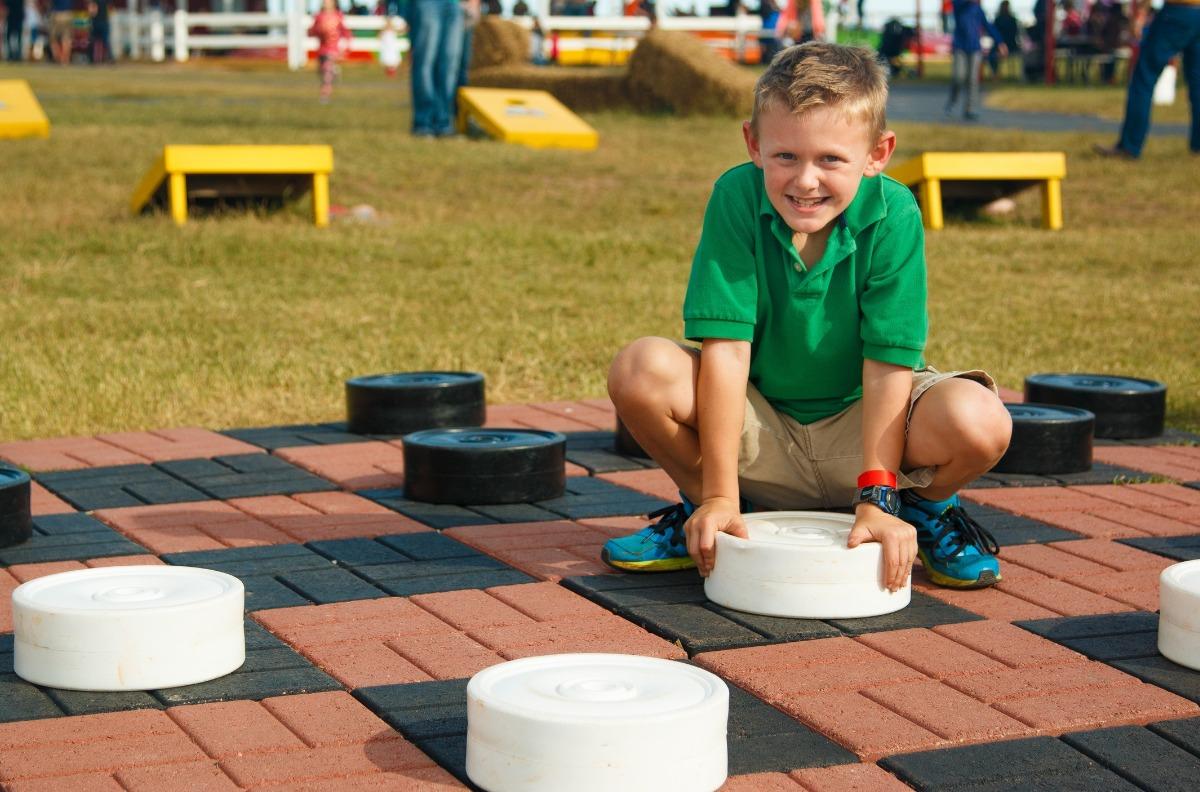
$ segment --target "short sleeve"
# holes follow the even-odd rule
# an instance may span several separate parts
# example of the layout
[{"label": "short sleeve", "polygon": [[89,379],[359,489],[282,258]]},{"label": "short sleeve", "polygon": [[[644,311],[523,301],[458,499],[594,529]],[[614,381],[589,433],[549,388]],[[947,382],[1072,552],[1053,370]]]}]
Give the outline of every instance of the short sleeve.
[{"label": "short sleeve", "polygon": [[684,332],[690,341],[711,338],[753,341],[756,318],[758,289],[756,255],[758,212],[758,201],[752,189],[739,189],[753,178],[761,178],[756,168],[750,173],[739,173],[737,168],[717,181],[705,212],[701,236],[695,253],[683,306]]},{"label": "short sleeve", "polygon": [[860,297],[861,331],[864,357],[889,364],[914,368],[922,365],[923,353],[927,338],[927,296],[924,236],[920,211],[909,192],[906,200],[897,207],[891,207],[876,237],[865,287]]}]

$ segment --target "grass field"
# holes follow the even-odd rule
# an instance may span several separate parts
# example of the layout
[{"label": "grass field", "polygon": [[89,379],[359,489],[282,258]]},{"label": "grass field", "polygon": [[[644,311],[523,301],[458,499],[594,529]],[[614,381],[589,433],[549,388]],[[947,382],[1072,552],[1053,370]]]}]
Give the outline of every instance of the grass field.
[{"label": "grass field", "polygon": [[[606,365],[619,345],[644,333],[678,336],[680,303],[706,197],[714,177],[745,158],[738,124],[729,119],[653,117],[613,112],[586,116],[602,135],[598,152],[535,151],[486,141],[410,139],[406,85],[366,68],[348,69],[331,106],[317,106],[315,76],[276,68],[235,71],[212,67],[136,66],[102,69],[0,66],[0,78],[28,78],[53,121],[50,140],[0,141],[0,440],[186,425],[217,428],[337,419],[343,415],[342,380],[357,374],[432,367],[484,371],[492,403],[603,395]],[[1066,229],[1056,234],[1039,229],[1037,195],[1022,196],[1015,218],[1001,222],[960,218],[929,238],[931,362],[942,367],[984,367],[1013,388],[1031,371],[1098,371],[1155,377],[1170,384],[1169,424],[1200,430],[1200,371],[1194,219],[1200,214],[1197,167],[1180,139],[1154,138],[1140,164],[1104,162],[1086,153],[1097,136],[1033,134],[900,124],[900,159],[925,149],[1065,150],[1070,162],[1065,189]],[[163,143],[331,143],[335,150],[332,202],[375,206],[379,222],[313,228],[304,202],[273,215],[208,217],[177,230],[164,215],[133,217],[126,208],[130,192]]]}]

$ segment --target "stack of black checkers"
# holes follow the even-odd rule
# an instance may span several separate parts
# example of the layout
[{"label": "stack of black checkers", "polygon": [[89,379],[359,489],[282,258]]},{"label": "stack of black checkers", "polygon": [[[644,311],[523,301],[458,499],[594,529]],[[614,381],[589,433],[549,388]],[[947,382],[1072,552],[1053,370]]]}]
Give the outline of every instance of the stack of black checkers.
[{"label": "stack of black checkers", "polygon": [[401,435],[425,429],[482,425],[487,420],[483,375],[471,372],[422,371],[371,375],[350,379],[345,384],[348,430],[353,433],[371,435]]},{"label": "stack of black checkers", "polygon": [[1025,380],[1025,398],[1027,402],[1068,406],[1086,410],[1095,414],[1095,437],[1106,439],[1133,439],[1157,437],[1163,433],[1166,407],[1166,387],[1163,383],[1151,380],[1095,374],[1071,374],[1050,373],[1032,375]]},{"label": "stack of black checkers", "polygon": [[649,456],[642,448],[619,417],[617,419],[614,446],[616,452],[621,455],[630,457],[649,458]]},{"label": "stack of black checkers", "polygon": [[0,548],[11,546],[27,541],[32,535],[31,498],[31,479],[26,473],[18,469],[0,465]]},{"label": "stack of black checkers", "polygon": [[530,429],[498,429],[472,427],[468,428],[426,430],[403,437],[405,494],[410,499],[434,503],[462,505],[503,504],[543,501],[563,496],[565,489],[565,463],[566,437],[560,433]]},{"label": "stack of black checkers", "polygon": [[1166,386],[1156,381],[1106,375],[1050,373],[1032,375],[1025,380],[1025,403],[1006,405],[1013,421],[1013,431],[1009,449],[992,470],[1003,473],[1046,474],[1086,472],[1092,466],[1093,438],[1122,439],[1156,437],[1162,433],[1165,419]]},{"label": "stack of black checkers", "polygon": [[471,372],[424,371],[363,376],[346,381],[349,432],[372,435],[402,435],[405,470],[405,496],[413,500],[442,504],[467,505],[507,504],[550,500],[565,493],[565,437],[559,433],[527,429],[501,429],[481,428],[487,419],[483,375]]}]

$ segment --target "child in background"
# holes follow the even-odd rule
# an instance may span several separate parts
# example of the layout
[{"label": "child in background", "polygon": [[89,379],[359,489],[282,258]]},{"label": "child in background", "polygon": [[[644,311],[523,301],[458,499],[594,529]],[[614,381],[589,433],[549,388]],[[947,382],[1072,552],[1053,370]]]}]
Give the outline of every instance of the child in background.
[{"label": "child in background", "polygon": [[320,81],[320,101],[327,104],[331,97],[337,61],[343,48],[350,38],[350,33],[345,25],[343,15],[337,5],[336,0],[323,0],[321,10],[315,17],[312,25],[307,34],[318,39],[318,69]]},{"label": "child in background", "polygon": [[385,16],[385,21],[379,37],[379,58],[388,77],[394,77],[402,60],[402,55],[399,37],[391,16]]}]

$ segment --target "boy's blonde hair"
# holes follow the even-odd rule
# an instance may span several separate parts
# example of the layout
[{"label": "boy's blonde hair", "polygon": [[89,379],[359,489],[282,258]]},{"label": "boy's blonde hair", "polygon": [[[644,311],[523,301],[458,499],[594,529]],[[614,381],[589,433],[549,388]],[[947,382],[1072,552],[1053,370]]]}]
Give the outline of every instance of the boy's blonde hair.
[{"label": "boy's blonde hair", "polygon": [[765,110],[776,107],[786,107],[791,113],[799,115],[815,107],[824,106],[839,109],[849,117],[867,123],[874,142],[886,129],[887,78],[875,53],[869,49],[814,41],[785,49],[777,55],[757,81],[750,128],[758,135],[758,119]]}]

